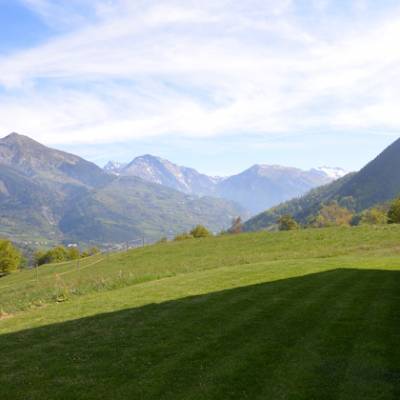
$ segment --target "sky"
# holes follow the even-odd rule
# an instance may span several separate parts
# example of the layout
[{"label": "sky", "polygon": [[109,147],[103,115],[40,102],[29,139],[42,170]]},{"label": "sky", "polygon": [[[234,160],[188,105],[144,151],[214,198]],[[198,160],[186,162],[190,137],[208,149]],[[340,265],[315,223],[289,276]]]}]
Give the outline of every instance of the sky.
[{"label": "sky", "polygon": [[0,137],[15,132],[27,135],[47,145],[75,153],[103,166],[109,159],[126,162],[142,154],[154,154],[213,175],[235,174],[256,163],[288,165],[306,169],[323,165],[343,167],[348,170],[359,169],[400,136],[400,4],[398,0],[200,0],[0,0]]}]

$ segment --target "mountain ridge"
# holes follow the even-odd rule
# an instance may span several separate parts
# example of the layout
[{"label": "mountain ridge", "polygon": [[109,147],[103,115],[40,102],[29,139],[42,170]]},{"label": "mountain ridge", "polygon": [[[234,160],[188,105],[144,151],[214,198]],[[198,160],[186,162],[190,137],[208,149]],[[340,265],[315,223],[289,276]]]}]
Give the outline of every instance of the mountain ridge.
[{"label": "mountain ridge", "polygon": [[290,214],[301,223],[306,223],[308,219],[316,215],[319,211],[322,205],[333,201],[337,201],[341,205],[350,209],[355,212],[360,212],[368,208],[391,200],[400,195],[400,139],[397,139],[358,172],[349,174],[329,184],[313,190],[301,198],[288,201],[267,210],[253,217],[245,223],[244,228],[249,231],[254,230],[265,229],[274,225],[281,215]]},{"label": "mountain ridge", "polygon": [[327,167],[314,168],[307,171],[297,168],[277,165],[255,164],[239,174],[225,177],[216,177],[203,174],[193,168],[177,165],[166,159],[150,154],[146,154],[135,158],[130,162],[117,169],[112,168],[115,162],[109,162],[106,169],[110,172],[122,176],[137,176],[150,182],[160,184],[180,191],[184,193],[204,196],[214,196],[236,202],[253,214],[257,213],[281,202],[304,194],[311,189],[330,182],[346,172],[342,169]]},{"label": "mountain ridge", "polygon": [[136,177],[120,177],[111,175],[96,165],[75,155],[47,147],[26,136],[13,133],[0,140],[0,233],[18,240],[28,237],[45,238],[58,242],[62,241],[85,242],[110,242],[131,240],[135,237],[146,236],[148,240],[154,240],[164,235],[172,235],[191,228],[196,224],[203,223],[215,232],[228,227],[232,218],[245,213],[243,209],[232,203],[221,199],[208,198],[202,199],[197,196],[190,196],[170,188],[150,183]]}]

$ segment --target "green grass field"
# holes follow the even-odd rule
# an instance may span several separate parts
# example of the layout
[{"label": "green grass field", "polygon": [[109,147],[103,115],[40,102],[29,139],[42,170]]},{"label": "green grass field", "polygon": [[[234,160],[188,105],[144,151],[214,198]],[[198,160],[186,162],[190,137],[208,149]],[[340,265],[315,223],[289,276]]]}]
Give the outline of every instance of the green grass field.
[{"label": "green grass field", "polygon": [[39,267],[37,280],[35,271],[25,271],[0,279],[0,307],[3,316],[0,322],[0,399],[294,399],[400,399],[400,226],[383,226],[248,234],[161,244],[118,254],[100,255],[75,263],[68,263]]}]

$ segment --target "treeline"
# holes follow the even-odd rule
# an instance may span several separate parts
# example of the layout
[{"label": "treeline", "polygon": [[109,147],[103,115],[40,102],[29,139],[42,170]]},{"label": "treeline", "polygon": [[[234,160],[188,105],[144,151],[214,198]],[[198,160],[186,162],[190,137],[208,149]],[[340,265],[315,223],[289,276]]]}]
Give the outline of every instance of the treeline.
[{"label": "treeline", "polygon": [[96,247],[92,247],[89,249],[82,252],[80,250],[78,247],[71,247],[57,246],[53,248],[48,250],[40,250],[35,253],[34,261],[36,265],[40,265],[61,262],[66,261],[70,261],[88,257],[96,254],[101,251]]},{"label": "treeline", "polygon": [[297,221],[289,214],[282,215],[277,221],[279,230],[293,230],[301,228],[317,228],[339,226],[375,225],[400,223],[400,197],[391,203],[379,205],[363,211],[359,213],[356,213],[334,201],[322,206],[319,213],[309,218],[306,224],[301,224]]}]

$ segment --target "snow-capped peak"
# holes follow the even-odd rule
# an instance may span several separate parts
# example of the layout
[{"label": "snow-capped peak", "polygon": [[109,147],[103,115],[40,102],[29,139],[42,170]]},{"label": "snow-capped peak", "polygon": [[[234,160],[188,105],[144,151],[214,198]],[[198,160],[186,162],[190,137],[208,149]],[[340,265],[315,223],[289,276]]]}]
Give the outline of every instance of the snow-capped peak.
[{"label": "snow-capped peak", "polygon": [[322,172],[328,176],[330,178],[335,180],[340,178],[344,176],[349,173],[349,172],[342,168],[338,167],[321,166],[321,167],[316,168],[316,170]]},{"label": "snow-capped peak", "polygon": [[118,175],[121,171],[127,164],[116,161],[109,161],[104,167],[104,169],[106,172]]}]

